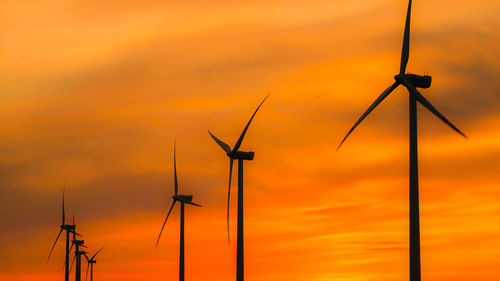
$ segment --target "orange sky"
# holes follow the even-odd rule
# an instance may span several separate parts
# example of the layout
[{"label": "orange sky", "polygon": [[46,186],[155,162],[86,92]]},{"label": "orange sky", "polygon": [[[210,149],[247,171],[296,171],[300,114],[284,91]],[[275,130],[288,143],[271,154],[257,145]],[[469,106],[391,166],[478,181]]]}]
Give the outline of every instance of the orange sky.
[{"label": "orange sky", "polygon": [[[172,147],[177,138],[180,190],[193,196],[204,208],[186,208],[186,280],[234,281],[236,243],[226,244],[225,209],[228,159],[206,133],[209,128],[220,138],[233,145],[255,107],[270,90],[273,94],[259,112],[241,148],[257,152],[254,161],[245,164],[245,268],[248,281],[408,281],[408,141],[407,92],[397,89],[355,132],[338,153],[336,146],[363,111],[392,81],[398,70],[406,1],[383,0],[292,1],[114,1],[0,1],[0,226],[0,281],[62,281],[63,243],[57,246],[50,265],[45,262],[60,222],[60,201],[63,182],[67,182],[67,212],[76,214],[78,228],[92,252],[104,246],[95,268],[95,281],[178,280],[178,211],[174,211],[157,250],[153,249],[173,191]],[[500,100],[500,2],[495,0],[416,1],[413,8],[409,72],[433,75],[433,87],[421,92],[446,116],[470,137],[465,140],[428,112],[419,107],[419,128],[422,276],[425,281],[479,281],[500,280]],[[236,200],[232,200],[231,235],[236,236]]]}]

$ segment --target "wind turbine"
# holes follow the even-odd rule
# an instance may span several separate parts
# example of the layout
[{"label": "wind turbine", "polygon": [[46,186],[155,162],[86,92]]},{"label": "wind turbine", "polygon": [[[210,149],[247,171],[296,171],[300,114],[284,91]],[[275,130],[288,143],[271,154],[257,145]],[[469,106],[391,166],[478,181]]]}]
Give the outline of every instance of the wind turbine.
[{"label": "wind turbine", "polygon": [[[81,257],[87,253],[86,251],[80,250],[80,247],[83,247],[83,240],[82,243],[82,244],[76,246],[75,248],[76,266],[75,277],[75,281],[81,281],[81,265],[82,261]],[[77,240],[80,241],[82,241],[81,240]]]},{"label": "wind turbine", "polygon": [[238,206],[237,229],[237,281],[244,281],[244,259],[243,218],[243,160],[253,160],[254,156],[254,152],[250,152],[238,151],[241,145],[248,128],[259,109],[269,96],[269,93],[262,101],[254,112],[232,150],[229,145],[225,143],[216,137],[209,131],[210,135],[225,152],[229,159],[229,180],[228,191],[227,214],[227,220],[228,240],[229,242],[229,215],[230,193],[233,163],[236,158],[238,161]]},{"label": "wind turbine", "polygon": [[60,236],[63,231],[66,231],[65,257],[65,262],[64,266],[65,272],[65,281],[69,281],[69,254],[71,250],[69,245],[70,241],[70,236],[69,238],[70,233],[73,233],[73,236],[78,235],[80,235],[75,232],[75,227],[74,223],[70,225],[65,223],[65,199],[64,201],[65,195],[65,188],[63,188],[62,207],[62,223],[60,226],[60,230],[52,247],[47,260],[47,264],[49,262],[51,255],[58,240]]},{"label": "wind turbine", "polygon": [[88,273],[89,271],[89,266],[90,268],[90,281],[93,281],[93,266],[96,262],[95,258],[103,248],[103,247],[97,251],[91,258],[88,258],[87,254],[85,253],[84,255],[87,260],[88,264],[87,265],[86,275],[85,280],[87,280]]},{"label": "wind turbine", "polygon": [[179,281],[184,281],[185,276],[184,271],[185,266],[184,259],[184,204],[195,205],[193,206],[201,207],[201,205],[192,202],[193,196],[191,195],[182,195],[178,194],[178,183],[176,167],[176,145],[174,142],[174,192],[173,201],[171,206],[165,219],[159,234],[156,244],[156,248],[157,248],[161,235],[170,214],[176,202],[180,202],[180,253],[179,260],[180,258],[179,267]]},{"label": "wind turbine", "polygon": [[[71,249],[70,250],[73,248],[73,244],[75,247],[75,251],[74,258],[71,265],[71,270],[74,263],[76,259],[75,279],[75,281],[81,281],[81,256],[85,254],[87,253],[80,248],[86,248],[88,247],[84,245],[84,240],[77,240],[76,237],[75,233],[73,233],[73,237]],[[73,217],[73,225],[75,224],[74,221],[74,214]]]},{"label": "wind turbine", "polygon": [[420,238],[419,213],[418,165],[417,142],[417,101],[463,137],[467,136],[462,132],[438,111],[416,88],[430,88],[432,78],[426,75],[422,76],[415,74],[409,74],[405,72],[409,57],[410,23],[412,1],[410,0],[408,6],[404,34],[400,67],[400,73],[394,76],[395,82],[384,91],[361,116],[344,138],[336,150],[338,150],[342,144],[352,132],[365,118],[376,107],[395,89],[400,85],[406,87],[409,92],[409,128],[410,150],[410,172],[409,189],[410,213],[409,217],[410,221],[410,281],[421,281],[420,260]]}]

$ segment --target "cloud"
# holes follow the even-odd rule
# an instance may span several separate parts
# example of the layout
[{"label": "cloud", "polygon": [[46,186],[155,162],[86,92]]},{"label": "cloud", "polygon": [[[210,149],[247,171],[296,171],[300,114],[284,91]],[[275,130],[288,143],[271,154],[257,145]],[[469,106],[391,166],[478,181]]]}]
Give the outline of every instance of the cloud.
[{"label": "cloud", "polygon": [[[105,245],[99,269],[102,280],[142,280],[177,275],[178,209],[174,212],[160,249],[154,252],[153,245],[172,196],[172,141],[177,138],[179,178],[182,192],[193,194],[203,208],[189,209],[187,233],[189,273],[193,280],[230,280],[234,274],[234,244],[227,246],[225,221],[228,169],[227,158],[210,138],[207,129],[232,145],[260,99],[271,90],[272,95],[255,119],[241,148],[257,152],[254,161],[245,163],[245,215],[247,274],[253,280],[401,280],[407,277],[406,261],[408,192],[407,93],[399,88],[368,117],[338,153],[336,148],[342,137],[373,100],[391,83],[399,64],[404,3],[393,1],[348,1],[186,2],[72,2],[17,5],[6,5],[1,74],[0,179],[1,261],[0,280],[54,280],[61,264],[44,265],[47,253],[60,221],[62,183],[67,182],[67,217],[75,211],[78,225],[90,246]],[[494,280],[498,275],[494,257],[498,256],[498,181],[498,104],[499,46],[496,13],[498,2],[485,0],[475,3],[415,3],[409,71],[433,76],[433,88],[421,91],[439,110],[470,136],[466,141],[419,106],[419,137],[422,244],[426,273],[434,280]],[[235,195],[231,202],[231,232],[235,232]]]}]

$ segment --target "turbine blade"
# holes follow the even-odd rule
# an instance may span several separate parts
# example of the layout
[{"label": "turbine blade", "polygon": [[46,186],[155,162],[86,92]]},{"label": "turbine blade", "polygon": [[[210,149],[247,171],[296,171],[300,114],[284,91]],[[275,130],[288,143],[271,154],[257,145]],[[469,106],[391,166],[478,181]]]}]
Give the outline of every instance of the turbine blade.
[{"label": "turbine blade", "polygon": [[230,239],[229,222],[229,218],[230,200],[230,192],[232,176],[232,172],[234,159],[232,158],[230,158],[230,165],[229,176],[228,193],[227,210],[227,225],[228,239],[228,243],[230,243]]},{"label": "turbine blade", "polygon": [[238,140],[233,148],[232,152],[237,152],[242,143],[244,137],[248,128],[259,109],[269,96],[271,94],[269,93],[263,100],[257,108],[251,117],[243,131]]},{"label": "turbine blade", "polygon": [[231,152],[231,148],[227,144],[220,140],[216,137],[209,131],[208,131],[211,136],[218,144],[226,153],[230,153]]},{"label": "turbine blade", "polygon": [[86,253],[83,254],[87,261],[88,263],[90,259],[88,257]]},{"label": "turbine blade", "polygon": [[165,219],[160,232],[157,240],[155,248],[157,248],[161,235],[166,223],[171,212],[176,202],[176,200],[174,200],[171,206]]},{"label": "turbine blade", "polygon": [[409,0],[406,19],[404,34],[402,50],[400,69],[400,74],[404,74],[405,72],[409,57],[410,34],[410,28],[411,8],[412,2],[413,1]]},{"label": "turbine blade", "polygon": [[65,182],[64,184],[63,191],[62,206],[62,225],[66,224],[65,223]]},{"label": "turbine blade", "polygon": [[90,260],[94,260],[94,259],[98,254],[104,247],[101,248],[92,256]]},{"label": "turbine blade", "polygon": [[178,183],[176,167],[176,141],[174,141],[174,181],[175,191],[175,195],[179,194],[178,193]]},{"label": "turbine blade", "polygon": [[61,272],[64,272],[65,271],[65,267],[66,263],[65,261],[62,265]]},{"label": "turbine blade", "polygon": [[61,228],[58,234],[52,247],[47,260],[47,264],[49,262],[51,255],[56,244],[63,230],[63,228]]},{"label": "turbine blade", "polygon": [[420,94],[418,90],[410,83],[409,82],[405,82],[405,86],[409,91],[417,100],[420,104],[421,104],[436,116],[449,126],[455,131],[464,137],[467,138],[467,136],[462,132],[453,124],[436,109],[424,96]]},{"label": "turbine blade", "polygon": [[189,201],[185,202],[182,203],[184,203],[196,206],[201,207],[202,207],[202,206],[198,204],[193,202],[187,202]]},{"label": "turbine blade", "polygon": [[354,130],[371,112],[374,109],[390,94],[393,90],[399,86],[399,82],[396,82],[390,86],[378,97],[362,115],[354,125],[349,131],[339,145],[337,149],[337,151],[338,151],[347,138]]},{"label": "turbine blade", "polygon": [[65,270],[65,264],[67,263],[64,262],[61,269],[61,272],[64,272]]},{"label": "turbine blade", "polygon": [[87,266],[85,278],[85,281],[87,280],[89,270],[90,264],[88,261]]},{"label": "turbine blade", "polygon": [[76,254],[75,254],[71,264],[69,272],[73,271],[72,270],[72,268],[76,258]]}]

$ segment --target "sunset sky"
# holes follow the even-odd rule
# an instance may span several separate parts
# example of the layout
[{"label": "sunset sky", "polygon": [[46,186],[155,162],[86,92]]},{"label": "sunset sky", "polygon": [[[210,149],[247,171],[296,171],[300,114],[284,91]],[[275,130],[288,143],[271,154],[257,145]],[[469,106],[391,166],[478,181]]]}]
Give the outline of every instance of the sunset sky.
[{"label": "sunset sky", "polygon": [[[59,229],[63,185],[66,181],[66,216],[76,215],[77,231],[83,235],[91,253],[104,246],[95,266],[95,281],[178,280],[179,210],[173,211],[156,251],[155,242],[173,195],[173,145],[176,138],[180,192],[192,195],[204,208],[186,207],[186,281],[223,281],[236,279],[236,243],[228,244],[225,221],[228,169],[228,159],[208,134],[207,129],[232,146],[255,108],[268,92],[272,93],[255,118],[241,147],[256,152],[254,161],[245,163],[245,273],[247,281],[408,281],[408,93],[400,87],[359,126],[337,153],[336,147],[359,116],[389,84],[398,71],[407,0],[186,1],[0,0],[0,195],[0,281],[63,281],[64,246],[61,239],[49,264],[45,262]],[[500,281],[500,0],[414,0],[412,14],[412,32],[408,72],[433,75],[433,87],[420,91],[447,117],[470,137],[466,140],[420,106],[418,110],[422,281]],[[236,195],[231,202],[231,236],[236,238]]]}]

